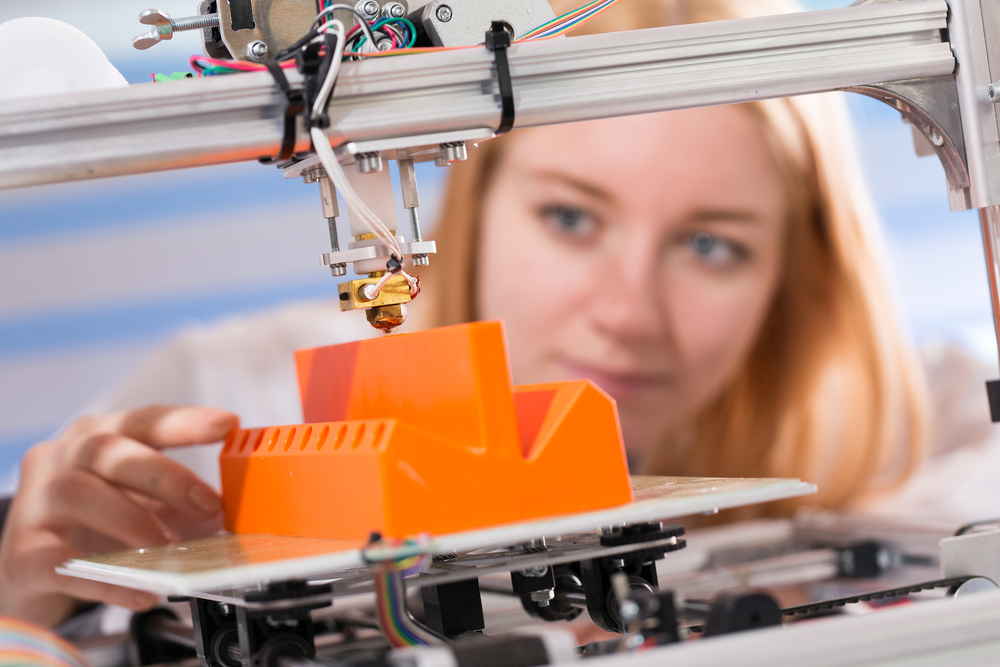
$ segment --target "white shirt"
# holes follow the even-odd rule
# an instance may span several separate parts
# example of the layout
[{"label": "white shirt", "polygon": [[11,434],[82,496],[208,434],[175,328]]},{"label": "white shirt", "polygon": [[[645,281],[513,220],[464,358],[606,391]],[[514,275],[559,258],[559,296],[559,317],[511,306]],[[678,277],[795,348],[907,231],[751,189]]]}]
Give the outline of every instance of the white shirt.
[{"label": "white shirt", "polygon": [[[272,426],[301,423],[303,419],[293,355],[294,350],[343,343],[381,335],[369,325],[362,311],[341,313],[336,302],[323,300],[292,303],[261,313],[230,318],[217,323],[189,329],[152,355],[128,380],[87,407],[86,414],[101,414],[153,404],[200,405],[231,411],[239,416],[243,427]],[[167,454],[190,467],[212,485],[219,489],[218,455],[219,445],[170,450]],[[414,329],[409,320],[401,329]]]}]

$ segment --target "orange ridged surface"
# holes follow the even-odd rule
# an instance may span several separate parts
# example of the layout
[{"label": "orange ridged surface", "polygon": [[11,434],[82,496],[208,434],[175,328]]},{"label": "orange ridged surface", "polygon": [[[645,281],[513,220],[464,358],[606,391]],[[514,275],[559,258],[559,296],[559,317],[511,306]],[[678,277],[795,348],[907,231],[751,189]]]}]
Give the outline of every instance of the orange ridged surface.
[{"label": "orange ridged surface", "polygon": [[395,538],[425,532],[440,534],[624,504],[633,499],[614,401],[587,380],[514,387],[511,383],[503,325],[486,321],[296,352],[296,361],[306,425],[236,430],[229,435],[220,457],[226,525],[228,531],[363,540],[373,531]]}]

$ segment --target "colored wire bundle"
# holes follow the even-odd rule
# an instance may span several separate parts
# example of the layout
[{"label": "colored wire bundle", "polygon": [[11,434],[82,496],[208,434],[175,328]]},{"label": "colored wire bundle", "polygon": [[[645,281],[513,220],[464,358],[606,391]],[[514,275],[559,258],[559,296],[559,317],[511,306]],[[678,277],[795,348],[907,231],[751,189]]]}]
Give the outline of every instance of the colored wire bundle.
[{"label": "colored wire bundle", "polygon": [[[205,56],[195,55],[190,57],[189,62],[191,67],[202,76],[208,76],[253,71],[266,71],[265,65],[234,60],[224,60],[212,58]],[[295,64],[294,60],[287,60],[279,64],[283,69],[294,68]]]},{"label": "colored wire bundle", "polygon": [[[409,615],[406,606],[404,577],[419,572],[428,557],[421,553],[421,544],[413,539],[405,541],[403,550],[394,549],[383,555],[379,555],[371,550],[365,552],[365,559],[378,565],[374,573],[378,621],[383,634],[393,647],[398,648],[410,646],[443,644],[445,639],[425,626],[419,623]],[[406,551],[413,551],[413,555],[404,555]]]},{"label": "colored wire bundle", "polygon": [[566,13],[530,31],[516,40],[518,42],[549,38],[565,34],[580,26],[608,9],[620,0],[595,0],[588,4]]},{"label": "colored wire bundle", "polygon": [[[382,19],[370,25],[372,33],[375,37],[375,49],[382,52],[400,49],[410,49],[417,40],[417,32],[413,23],[405,17],[392,17]],[[367,35],[362,32],[360,24],[353,28],[347,33],[348,46],[344,55],[353,56],[360,56],[364,54],[361,47],[372,44]],[[366,53],[372,53],[370,48]]]},{"label": "colored wire bundle", "polygon": [[0,617],[0,667],[88,667],[87,659],[75,647],[51,632],[35,625],[9,617]]},{"label": "colored wire bundle", "polygon": [[[414,47],[417,37],[417,30],[413,23],[405,17],[383,18],[369,24],[354,7],[344,4],[338,4],[323,0],[323,8],[317,16],[309,33],[296,43],[276,55],[275,59],[284,68],[295,66],[292,58],[300,48],[329,31],[333,24],[332,13],[337,10],[349,11],[358,16],[358,23],[346,35],[347,43],[341,57],[354,58],[402,55],[426,52],[473,48],[477,46],[437,47]],[[519,38],[515,42],[534,41],[566,34],[607,10],[620,0],[595,0],[535,28]],[[264,65],[242,61],[216,59],[197,55],[190,58],[191,67],[201,75],[208,76],[248,71],[259,71],[267,69]]]}]

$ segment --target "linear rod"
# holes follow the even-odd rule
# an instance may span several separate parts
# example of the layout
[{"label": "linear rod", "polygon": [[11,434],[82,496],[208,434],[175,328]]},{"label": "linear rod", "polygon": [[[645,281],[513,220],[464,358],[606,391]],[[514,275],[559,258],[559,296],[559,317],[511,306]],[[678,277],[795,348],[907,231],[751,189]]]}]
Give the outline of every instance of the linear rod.
[{"label": "linear rod", "polygon": [[[509,53],[516,108],[516,128],[814,93],[861,85],[950,74],[956,66],[949,44],[941,41],[949,10],[944,0],[901,0],[846,8],[514,44]],[[249,160],[278,153],[283,125],[280,94],[269,73],[259,72],[135,86],[129,88],[7,101],[0,110],[0,188]],[[500,123],[500,102],[491,53],[481,46],[462,49],[344,63],[334,96],[329,105],[331,144],[496,126]],[[309,136],[300,125],[297,150],[308,150]],[[301,80],[291,71],[293,85]]]}]

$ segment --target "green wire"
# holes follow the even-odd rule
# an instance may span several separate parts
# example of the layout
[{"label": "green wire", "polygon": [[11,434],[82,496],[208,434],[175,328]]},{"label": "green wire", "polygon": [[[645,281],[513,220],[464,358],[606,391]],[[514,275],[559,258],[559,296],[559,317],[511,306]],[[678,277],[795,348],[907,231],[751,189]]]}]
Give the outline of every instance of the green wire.
[{"label": "green wire", "polygon": [[[380,20],[370,27],[373,32],[388,23],[396,22],[400,22],[405,24],[410,35],[410,39],[404,48],[410,48],[415,44],[416,38],[416,29],[413,23],[408,19],[404,17],[388,17]],[[363,35],[355,47],[355,51],[359,51],[367,36]]]}]

